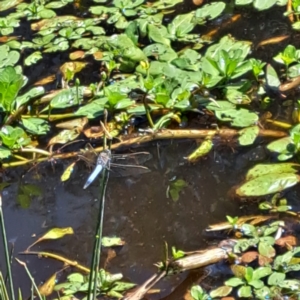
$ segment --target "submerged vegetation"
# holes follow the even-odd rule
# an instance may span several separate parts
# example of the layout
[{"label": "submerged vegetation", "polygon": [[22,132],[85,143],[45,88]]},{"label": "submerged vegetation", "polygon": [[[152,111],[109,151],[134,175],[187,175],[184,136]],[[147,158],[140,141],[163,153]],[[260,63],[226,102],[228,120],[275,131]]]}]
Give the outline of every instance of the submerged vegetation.
[{"label": "submerged vegetation", "polygon": [[[270,216],[256,216],[236,218],[228,217],[228,222],[209,227],[208,231],[227,231],[224,241],[217,247],[197,253],[188,253],[172,248],[173,257],[169,258],[167,246],[164,261],[157,263],[159,273],[123,299],[141,299],[154,284],[164,276],[227,260],[234,277],[225,278],[223,286],[216,282],[208,293],[198,284],[192,288],[190,294],[195,300],[233,298],[278,299],[284,297],[299,299],[300,281],[293,272],[299,271],[299,248],[292,229],[299,217],[279,193],[299,183],[300,121],[300,104],[298,87],[300,83],[300,48],[293,44],[293,36],[300,28],[300,0],[273,0],[197,1],[190,8],[180,0],[160,0],[148,2],[143,0],[96,0],[92,1],[62,0],[49,1],[45,0],[5,0],[0,3],[1,16],[0,21],[0,115],[1,119],[0,138],[0,157],[4,171],[17,166],[38,166],[41,162],[73,159],[61,175],[61,181],[72,180],[72,172],[76,162],[86,157],[88,151],[81,149],[82,141],[102,144],[94,151],[101,152],[108,145],[112,149],[163,139],[202,139],[199,148],[185,158],[189,162],[195,162],[217,148],[219,144],[234,141],[234,147],[256,146],[258,139],[270,153],[269,161],[252,167],[234,192],[236,198],[265,197],[259,208],[270,212]],[[103,295],[120,298],[135,284],[122,282],[122,274],[113,275],[99,268],[101,245],[109,247],[123,245],[123,240],[102,238],[105,191],[108,178],[107,166],[109,162],[102,166],[99,220],[96,233],[93,264],[90,269],[66,258],[52,253],[27,249],[24,253],[54,258],[83,272],[69,274],[65,282],[55,285],[59,271],[38,288],[25,263],[19,260],[32,280],[32,297],[45,298],[57,290],[59,299],[71,299],[80,292],[90,299]],[[223,29],[242,20],[245,8],[258,16],[267,10],[281,11],[284,33],[256,41],[238,39],[232,34],[219,34]],[[15,298],[1,202],[1,227],[5,245],[9,287],[7,291],[5,279],[0,273],[0,296],[6,300]],[[183,179],[172,180],[166,194],[176,202],[187,185]],[[40,191],[30,184],[25,184],[20,188],[19,196],[22,207],[28,207],[30,195],[40,195]],[[72,228],[54,228],[37,240],[57,239],[73,232]],[[5,189],[10,183],[3,182],[1,189]],[[264,54],[272,47],[274,54]],[[195,119],[199,120],[197,127],[192,124]],[[214,28],[208,32],[207,26]]]}]

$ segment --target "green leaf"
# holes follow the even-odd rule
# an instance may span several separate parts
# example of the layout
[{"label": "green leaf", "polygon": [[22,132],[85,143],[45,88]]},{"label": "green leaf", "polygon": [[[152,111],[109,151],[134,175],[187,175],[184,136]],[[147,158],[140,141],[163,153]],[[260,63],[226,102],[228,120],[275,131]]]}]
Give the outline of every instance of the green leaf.
[{"label": "green leaf", "polygon": [[278,158],[281,162],[282,161],[289,159],[294,156],[297,151],[296,147],[291,137],[285,137],[276,140],[268,144],[267,147],[268,150],[273,152],[277,152],[278,154]]},{"label": "green leaf", "polygon": [[220,111],[216,111],[216,117],[220,120],[225,122],[230,121],[232,126],[241,127],[246,127],[254,125],[258,120],[258,116],[257,114],[246,109],[241,108],[239,109],[235,109]]},{"label": "green leaf", "polygon": [[290,173],[273,173],[271,174],[267,174],[251,179],[247,181],[238,188],[236,190],[236,194],[241,197],[257,197],[275,193],[280,192],[286,189],[295,185],[300,181],[300,177],[298,175]]},{"label": "green leaf", "polygon": [[286,277],[286,274],[277,272],[272,271],[274,272],[269,276],[268,281],[268,285],[278,286],[280,282],[284,281]]},{"label": "green leaf", "polygon": [[93,100],[93,102],[79,108],[74,114],[74,115],[79,116],[85,116],[89,119],[95,119],[95,118],[100,116],[103,115],[104,107],[105,109],[105,104],[106,104],[108,100],[105,96],[105,98]]},{"label": "green leaf", "polygon": [[269,63],[267,66],[266,73],[266,77],[267,83],[269,87],[275,90],[277,90],[281,83],[275,70]]},{"label": "green leaf", "polygon": [[26,128],[29,133],[39,135],[45,135],[50,129],[50,127],[47,121],[43,119],[37,118],[29,118],[27,119],[23,119],[22,122],[23,126]]},{"label": "green leaf", "polygon": [[30,140],[23,129],[19,127],[13,127],[8,125],[2,127],[0,132],[0,136],[2,140],[2,143],[11,149],[19,149],[20,147],[28,145],[30,142]]},{"label": "green leaf", "polygon": [[9,112],[13,109],[13,103],[16,97],[24,82],[23,79],[22,75],[16,73],[15,69],[13,67],[9,66],[4,69],[5,70],[0,71],[0,102],[4,109]]},{"label": "green leaf", "polygon": [[252,145],[254,142],[259,133],[259,127],[257,126],[252,126],[247,128],[246,128],[239,131],[239,136],[238,140],[240,145],[244,146],[248,145]]},{"label": "green leaf", "polygon": [[11,151],[7,148],[2,146],[0,146],[0,159],[2,160],[9,157],[11,155]]},{"label": "green leaf", "polygon": [[277,0],[254,0],[254,7],[259,10],[264,10],[268,9],[276,4]]},{"label": "green leaf", "polygon": [[198,21],[201,23],[206,19],[213,19],[217,17],[222,13],[226,6],[227,5],[223,2],[218,1],[213,3],[204,5],[204,6],[196,10],[196,12],[195,17],[201,20]]},{"label": "green leaf", "polygon": [[258,164],[248,171],[247,175],[246,176],[246,181],[248,181],[254,178],[259,177],[264,175],[282,173],[290,173],[294,174],[298,172],[300,168],[300,165],[295,163],[281,163],[279,164]]},{"label": "green leaf", "polygon": [[193,11],[192,13],[185,14],[176,16],[173,20],[168,26],[168,30],[171,35],[173,36],[180,37],[178,38],[183,37],[187,34],[194,29],[195,24],[193,21],[194,15]]},{"label": "green leaf", "polygon": [[43,54],[39,51],[35,51],[37,52],[34,52],[26,58],[24,62],[26,66],[28,66],[32,65],[36,63],[43,58],[42,55]]},{"label": "green leaf", "polygon": [[260,267],[256,269],[255,269],[253,273],[253,279],[260,279],[269,275],[272,274],[273,271],[272,270],[270,267]]},{"label": "green leaf", "polygon": [[[85,88],[86,87],[79,87],[78,89],[75,87],[73,87],[69,89],[64,89],[55,95],[48,106],[43,109],[42,112],[46,111],[50,109],[61,109],[69,107],[71,107],[79,105],[82,99]],[[78,93],[78,98],[80,99],[76,99],[77,97],[77,91]]]},{"label": "green leaf", "polygon": [[170,40],[166,37],[168,37],[168,33],[167,28],[161,25],[162,26],[157,26],[152,24],[148,24],[148,35],[150,39],[158,43],[164,44],[165,45],[170,46]]},{"label": "green leaf", "polygon": [[234,278],[230,278],[229,280],[225,281],[225,284],[226,286],[235,287],[239,286],[245,283],[244,282],[241,278],[236,277],[232,277]]},{"label": "green leaf", "polygon": [[0,61],[0,69],[1,69],[7,66],[13,66],[18,62],[20,57],[20,53],[19,52],[14,50],[12,52],[7,45],[4,45],[0,46],[0,54],[1,52]]},{"label": "green leaf", "polygon": [[275,249],[268,243],[260,242],[258,248],[259,253],[264,256],[271,258],[275,256],[276,254]]},{"label": "green leaf", "polygon": [[231,293],[232,289],[232,287],[228,286],[222,286],[218,288],[211,291],[210,293],[210,297],[215,298],[225,297],[229,295]]},{"label": "green leaf", "polygon": [[4,11],[9,9],[15,6],[21,2],[23,1],[21,0],[4,0],[0,2],[0,11]]},{"label": "green leaf", "polygon": [[290,290],[294,291],[298,291],[300,288],[300,281],[298,280],[285,280],[279,283],[279,287]]},{"label": "green leaf", "polygon": [[239,297],[244,298],[252,298],[252,294],[251,287],[249,286],[241,286],[243,287],[239,288],[238,292],[237,292]]},{"label": "green leaf", "polygon": [[45,90],[42,86],[38,86],[31,89],[27,92],[21,96],[19,96],[17,97],[15,102],[16,104],[16,109],[17,109],[21,106],[27,103],[33,98],[40,96],[44,94],[45,94]]}]

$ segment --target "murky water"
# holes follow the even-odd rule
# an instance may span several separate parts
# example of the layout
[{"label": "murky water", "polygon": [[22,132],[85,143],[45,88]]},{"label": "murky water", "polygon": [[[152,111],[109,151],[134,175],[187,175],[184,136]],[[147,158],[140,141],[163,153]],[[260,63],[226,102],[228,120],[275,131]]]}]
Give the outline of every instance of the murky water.
[{"label": "murky water", "polygon": [[[190,141],[182,142],[174,141],[160,146],[158,155],[158,147],[152,146],[145,149],[153,154],[153,159],[146,164],[152,172],[136,177],[110,178],[106,198],[104,229],[104,236],[121,236],[127,243],[122,247],[116,249],[116,256],[108,260],[108,249],[103,249],[102,264],[111,272],[122,272],[127,279],[138,284],[149,278],[156,270],[153,264],[163,259],[164,243],[186,251],[202,249],[209,244],[203,232],[209,224],[224,221],[226,215],[236,216],[248,213],[248,208],[230,196],[229,192],[233,185],[240,183],[246,171],[254,164],[268,159],[261,146],[255,146],[255,148],[233,149],[228,146],[218,149],[207,158],[195,164],[188,164],[182,159],[196,147],[196,143]],[[41,242],[31,250],[55,252],[87,266],[90,264],[94,233],[98,215],[99,199],[97,182],[85,191],[82,188],[90,170],[83,164],[78,166],[69,182],[61,184],[60,177],[68,162],[58,161],[54,163],[49,162],[40,164],[29,172],[24,169],[8,169],[4,177],[11,185],[3,191],[3,205],[8,239],[14,247],[14,254],[26,262],[30,270],[38,283],[45,280],[63,266],[59,261],[16,254],[25,250],[35,239],[32,235],[40,236],[50,228],[71,226],[76,233],[59,240]],[[264,13],[260,13],[259,19],[254,15],[243,14],[240,23],[221,29],[220,36],[234,31],[236,39],[251,39],[256,43],[273,35],[267,36],[271,27],[279,34],[285,34],[286,27],[281,24],[274,25],[271,21],[277,21],[282,15],[282,11],[277,9]],[[13,262],[13,273],[16,287],[20,287],[27,297],[29,293],[30,283],[25,271],[17,262]],[[166,195],[172,178],[184,179],[188,185],[180,194],[180,198],[176,202]],[[175,276],[160,283],[161,294],[153,297],[157,299],[167,295],[186,274],[179,278]],[[39,188],[40,196],[22,197],[22,187],[29,184]],[[258,57],[267,61],[278,51],[273,48],[267,52],[262,48],[257,51]],[[212,28],[218,26],[218,21],[213,21]],[[3,270],[3,261],[0,261],[0,266]]]},{"label": "murky water", "polygon": [[[122,272],[127,279],[140,284],[152,275],[156,270],[153,264],[163,259],[165,241],[171,246],[188,251],[205,248],[207,244],[203,230],[210,224],[224,219],[226,215],[240,215],[246,212],[240,203],[229,196],[228,192],[232,186],[240,182],[245,169],[253,164],[249,155],[240,155],[225,147],[226,155],[212,153],[209,158],[192,165],[187,163],[183,159],[197,144],[193,142],[182,142],[174,141],[171,144],[159,147],[159,158],[157,147],[148,147],[154,156],[147,166],[153,171],[136,177],[110,178],[106,198],[104,226],[104,236],[121,236],[127,243],[122,247],[116,249],[116,256],[108,262],[107,257],[109,252],[104,248],[102,262],[110,272]],[[28,173],[24,172],[22,180],[17,179],[22,175],[20,170],[15,169],[8,172],[10,185],[3,194],[3,203],[8,239],[14,242],[15,254],[23,251],[34,241],[33,234],[40,236],[52,227],[72,227],[76,234],[59,240],[43,242],[33,247],[32,251],[46,251],[55,252],[89,266],[93,244],[93,236],[98,215],[99,199],[97,182],[85,191],[82,187],[90,171],[84,164],[78,166],[69,182],[62,184],[60,178],[65,162],[58,162],[53,165],[49,162],[41,164]],[[20,259],[25,260],[37,282],[45,280],[55,271],[62,267],[61,263],[48,259],[31,256],[17,255]],[[20,187],[28,184],[35,185],[41,190],[41,195],[32,197],[28,208],[22,208],[17,199],[21,191]],[[170,180],[174,178],[186,180],[187,186],[180,194],[180,199],[176,202],[166,196]],[[27,291],[29,282],[22,267],[13,262],[16,285]],[[169,291],[170,286],[162,283],[162,296]]]}]

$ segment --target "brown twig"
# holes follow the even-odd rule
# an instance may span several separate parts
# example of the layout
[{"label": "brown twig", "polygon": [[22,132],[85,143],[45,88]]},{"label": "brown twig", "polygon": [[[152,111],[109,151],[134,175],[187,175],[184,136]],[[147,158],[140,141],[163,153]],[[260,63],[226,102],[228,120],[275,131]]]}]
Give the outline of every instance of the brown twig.
[{"label": "brown twig", "polygon": [[[148,142],[157,140],[172,139],[198,139],[205,138],[208,136],[215,136],[215,138],[233,138],[239,136],[239,131],[234,129],[223,129],[215,130],[211,129],[205,130],[190,129],[178,130],[173,130],[167,129],[158,131],[144,135],[126,139],[127,140],[120,138],[122,142],[116,143],[111,145],[111,149],[123,148],[127,148],[133,145],[139,145]],[[50,156],[42,157],[26,161],[20,161],[7,163],[3,163],[3,168],[13,167],[23,165],[29,163],[37,163],[49,160],[50,159],[58,160],[59,159],[65,159],[74,157],[78,156],[78,152],[70,152],[68,153],[57,154]],[[287,136],[287,133],[283,131],[271,130],[260,129],[258,136],[262,137],[275,138],[281,138]],[[95,148],[95,151],[99,153],[99,152],[103,151],[103,146]]]}]

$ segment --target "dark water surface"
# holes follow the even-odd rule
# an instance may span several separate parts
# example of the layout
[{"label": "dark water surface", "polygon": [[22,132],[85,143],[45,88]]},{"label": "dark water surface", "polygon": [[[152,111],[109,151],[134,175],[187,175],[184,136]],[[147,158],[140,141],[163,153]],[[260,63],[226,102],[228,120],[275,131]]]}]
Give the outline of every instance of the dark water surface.
[{"label": "dark water surface", "polygon": [[[112,272],[122,272],[127,279],[140,284],[152,275],[156,269],[153,264],[163,259],[165,241],[171,246],[188,251],[206,248],[207,244],[203,231],[209,224],[223,220],[226,215],[240,215],[244,213],[243,205],[229,196],[228,192],[232,186],[240,182],[246,168],[253,164],[251,157],[253,151],[240,155],[241,159],[237,159],[239,154],[226,147],[226,161],[217,153],[211,154],[209,158],[193,165],[186,163],[183,159],[197,144],[193,142],[174,142],[166,146],[160,146],[160,159],[157,154],[157,147],[149,147],[154,156],[147,166],[153,171],[136,177],[110,178],[106,198],[104,229],[104,236],[120,236],[126,241],[126,245],[116,249],[116,256],[107,265],[107,269]],[[90,170],[82,164],[75,170],[69,182],[63,184],[59,181],[65,162],[58,162],[52,167],[50,162],[41,164],[28,173],[24,173],[21,182],[19,170],[15,169],[9,171],[11,185],[3,192],[3,203],[8,239],[14,243],[15,254],[24,250],[36,239],[31,237],[34,234],[40,236],[51,228],[72,226],[76,235],[69,235],[59,240],[41,242],[30,250],[56,252],[89,267],[93,243],[93,235],[97,221],[99,203],[97,182],[85,191],[82,188]],[[25,260],[37,282],[45,280],[55,271],[62,267],[61,263],[49,259],[17,255],[20,259]],[[17,201],[20,185],[33,184],[42,190],[41,196],[33,196],[29,208],[23,209]],[[171,180],[174,176],[178,179],[184,179],[188,185],[182,192],[177,203],[165,195]],[[22,267],[14,262],[13,272],[16,279],[16,286],[20,286],[24,291],[28,290],[29,282]],[[108,252],[104,249],[102,264],[104,263]]]},{"label": "dark water surface", "polygon": [[[163,259],[165,241],[171,246],[188,251],[206,248],[210,243],[202,232],[209,224],[224,221],[226,215],[236,216],[249,213],[249,209],[246,205],[231,197],[229,192],[233,186],[241,182],[247,170],[256,163],[268,160],[262,146],[258,145],[241,149],[233,149],[228,146],[218,149],[207,158],[195,164],[187,164],[183,158],[196,148],[196,143],[191,141],[182,142],[172,141],[159,147],[160,157],[156,145],[142,150],[151,151],[154,158],[147,163],[152,172],[135,177],[110,178],[106,198],[104,226],[104,236],[121,236],[127,243],[122,247],[116,249],[116,257],[106,263],[107,270],[113,273],[122,272],[126,279],[139,284],[149,278],[156,270],[153,264]],[[99,199],[97,182],[86,190],[82,189],[90,171],[84,164],[79,164],[68,183],[61,183],[60,177],[64,169],[70,161],[58,161],[54,163],[49,162],[40,164],[29,172],[24,169],[16,169],[6,170],[4,177],[11,185],[3,191],[3,205],[8,239],[14,246],[14,253],[20,260],[25,260],[38,285],[62,267],[62,263],[53,260],[32,256],[16,255],[28,247],[35,239],[32,235],[40,236],[51,228],[71,226],[75,230],[75,235],[69,235],[60,240],[46,241],[36,245],[32,250],[55,252],[89,267],[93,245],[93,238],[98,215]],[[248,11],[238,11],[243,14],[240,22],[220,30],[220,36],[229,33],[238,39],[251,40],[255,43],[274,35],[270,30],[275,30],[276,35],[285,34],[289,27],[282,19],[282,9],[274,9],[267,12],[249,15]],[[177,203],[166,196],[170,180],[174,177],[185,180],[188,185],[182,192]],[[36,185],[41,191],[41,196],[31,196],[27,208],[22,208],[18,199],[20,187],[28,184]],[[13,274],[16,287],[20,287],[28,297],[30,284],[23,268],[13,261]],[[256,57],[267,61],[288,43],[292,41],[297,48],[298,39],[291,37],[291,41],[285,42],[279,46],[257,50]],[[162,290],[161,294],[152,298],[156,299],[167,295],[179,282],[179,277],[174,276],[161,282],[159,286]],[[221,26],[223,19],[210,23],[211,28]],[[106,260],[109,251],[103,249],[102,266]],[[0,260],[0,267],[3,268],[3,261]],[[277,23],[279,16],[282,22]],[[229,12],[229,16],[236,12]]]}]

